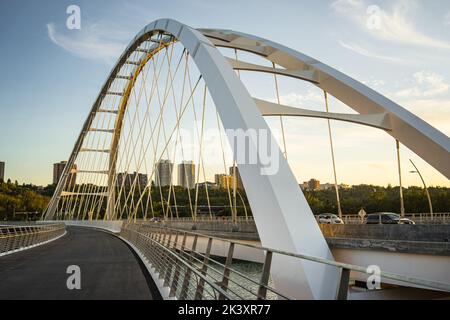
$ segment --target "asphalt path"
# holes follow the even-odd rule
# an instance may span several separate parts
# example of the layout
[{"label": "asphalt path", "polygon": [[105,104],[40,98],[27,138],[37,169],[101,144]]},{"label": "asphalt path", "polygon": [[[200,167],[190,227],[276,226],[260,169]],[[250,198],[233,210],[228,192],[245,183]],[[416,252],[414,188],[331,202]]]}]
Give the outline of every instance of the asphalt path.
[{"label": "asphalt path", "polygon": [[[148,271],[134,252],[127,244],[115,236],[106,232],[84,228],[69,227],[66,235],[59,239],[38,247],[9,255],[0,258],[0,300],[11,300],[15,299],[26,300],[34,299],[43,300],[147,300],[162,299]],[[67,282],[70,277],[69,284],[75,284],[73,271],[69,274],[67,270],[69,266],[78,266],[80,271],[80,279],[81,289],[68,289]]]}]

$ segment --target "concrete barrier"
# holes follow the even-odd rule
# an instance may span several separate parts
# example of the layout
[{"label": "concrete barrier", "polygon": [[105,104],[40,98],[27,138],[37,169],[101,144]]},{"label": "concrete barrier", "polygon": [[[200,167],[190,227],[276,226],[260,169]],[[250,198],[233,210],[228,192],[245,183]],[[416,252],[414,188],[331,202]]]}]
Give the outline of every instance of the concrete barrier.
[{"label": "concrete barrier", "polygon": [[320,225],[322,232],[326,238],[368,239],[389,240],[408,241],[433,242],[450,242],[450,225]]},{"label": "concrete barrier", "polygon": [[[85,220],[64,220],[62,221],[53,221],[56,222],[63,222],[67,226],[85,227],[94,228],[105,230],[116,234],[121,232],[123,221],[114,221],[92,220],[93,221]],[[47,223],[50,221],[45,221],[42,223]]]},{"label": "concrete barrier", "polygon": [[221,233],[229,233],[233,232],[244,233],[257,233],[256,223],[252,220],[246,221],[240,221],[236,223],[231,222],[233,221],[225,220],[199,221],[195,222],[187,220],[188,221],[172,221],[168,220],[163,222],[163,225],[172,228],[191,231],[192,230],[205,231]]}]

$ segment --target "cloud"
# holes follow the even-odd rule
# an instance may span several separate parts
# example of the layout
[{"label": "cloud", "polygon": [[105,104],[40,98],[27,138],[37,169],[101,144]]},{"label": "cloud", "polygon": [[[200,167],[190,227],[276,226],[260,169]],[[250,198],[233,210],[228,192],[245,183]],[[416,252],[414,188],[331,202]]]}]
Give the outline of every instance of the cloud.
[{"label": "cloud", "polygon": [[[309,104],[314,103],[324,103],[324,97],[318,93],[311,90],[307,90],[309,91],[305,94],[300,94],[295,92],[291,92],[287,94],[280,96],[280,100],[281,104],[282,104],[295,107],[299,107],[303,108]],[[275,100],[272,101],[275,102]]]},{"label": "cloud", "polygon": [[450,43],[425,34],[418,30],[411,19],[417,10],[417,5],[415,1],[408,0],[396,0],[389,11],[383,9],[377,6],[370,6],[361,0],[337,0],[330,5],[334,12],[349,19],[363,30],[378,39],[394,43],[450,50]]},{"label": "cloud", "polygon": [[406,60],[394,57],[388,56],[374,52],[360,46],[360,45],[353,43],[350,44],[340,40],[339,44],[343,47],[358,54],[371,58],[379,59],[394,62],[406,62]]},{"label": "cloud", "polygon": [[444,25],[450,26],[450,11],[445,15],[444,20]]},{"label": "cloud", "polygon": [[115,30],[101,24],[92,24],[84,27],[80,30],[71,30],[65,33],[60,32],[52,22],[47,25],[47,31],[49,39],[55,44],[65,50],[76,56],[87,59],[98,60],[111,64],[119,58],[126,45],[127,41],[122,40],[123,33],[116,33]]},{"label": "cloud", "polygon": [[435,73],[425,71],[421,71],[414,74],[415,84],[413,87],[405,89],[398,91],[395,95],[399,97],[418,98],[431,98],[449,92],[449,85],[444,81],[443,77]]},{"label": "cloud", "polygon": [[438,99],[428,98],[424,99],[416,98],[402,98],[401,104],[420,118],[427,122],[431,125],[445,134],[450,136],[450,99]]},{"label": "cloud", "polygon": [[363,10],[364,5],[363,1],[359,0],[336,0],[331,4],[331,8],[336,12],[340,14],[346,14],[354,12]]}]

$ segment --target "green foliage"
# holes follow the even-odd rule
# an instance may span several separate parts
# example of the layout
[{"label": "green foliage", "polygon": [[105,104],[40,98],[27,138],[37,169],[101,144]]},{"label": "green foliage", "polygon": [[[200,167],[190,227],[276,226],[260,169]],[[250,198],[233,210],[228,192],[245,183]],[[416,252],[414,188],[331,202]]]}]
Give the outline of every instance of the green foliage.
[{"label": "green foliage", "polygon": [[[0,220],[24,219],[24,216],[13,216],[18,212],[37,212],[42,213],[46,207],[55,189],[55,185],[50,185],[44,188],[39,188],[32,185],[20,185],[10,181],[6,183],[0,183]],[[341,205],[344,214],[357,214],[362,207],[368,213],[386,211],[400,213],[399,187],[384,187],[369,185],[360,185],[340,190]],[[306,191],[305,196],[314,213],[337,213],[336,196],[334,189],[317,191]],[[176,216],[176,209],[179,217],[191,217],[191,210],[190,203],[195,204],[196,190],[190,190],[190,194],[181,187],[175,187],[176,200],[171,192],[170,207],[172,216]],[[404,188],[405,212],[410,213],[424,213],[429,212],[428,202],[425,191],[418,187]],[[209,203],[212,207],[212,213],[217,216],[231,216],[230,197],[233,201],[233,193],[229,195],[227,190],[208,189]],[[450,188],[440,187],[431,187],[429,190],[435,212],[450,212]],[[160,191],[158,187],[152,188],[153,210],[157,216],[162,216],[167,208],[169,191],[167,186]],[[198,188],[198,214],[205,215],[209,214],[207,198],[205,188]],[[148,190],[144,195],[137,211],[137,217],[142,218],[145,212],[151,213],[151,206],[146,200],[148,196]],[[237,210],[239,216],[243,216],[245,211],[241,198],[237,196]],[[240,194],[246,204],[247,214],[252,215],[245,192],[240,189]],[[136,207],[140,195],[136,189],[132,207]],[[129,190],[125,190],[121,196],[124,203]],[[106,208],[106,200],[103,206],[103,212]],[[177,204],[177,209],[174,205],[175,200]],[[161,193],[164,197],[161,202]],[[129,213],[124,212],[124,217]]]},{"label": "green foliage", "polygon": [[[198,195],[196,188],[189,191],[178,186],[174,186],[169,193],[169,187],[153,187],[151,196],[152,202],[152,206],[147,199],[149,199],[148,190],[141,197],[139,190],[135,190],[133,204],[131,204],[131,196],[127,200],[128,189],[124,190],[121,194],[115,196],[120,197],[120,203],[127,203],[128,207],[137,208],[137,218],[142,218],[146,212],[149,217],[152,209],[156,216],[162,217],[169,207],[169,215],[176,217],[191,217],[191,213],[195,210],[194,205],[197,197],[197,215],[209,215],[209,205],[211,208],[211,213],[216,216],[231,216],[230,202],[230,198],[233,203],[233,190],[229,195],[227,190],[208,189],[208,196],[204,186],[198,187]],[[239,195],[236,196],[237,201],[236,206],[238,216],[245,216],[245,208],[250,216],[251,211],[244,190],[239,190]],[[139,198],[145,199],[138,203]],[[123,212],[124,217],[129,213]],[[167,198],[170,192],[170,200]],[[246,205],[244,210],[243,201]]]},{"label": "green foliage", "polygon": [[[400,208],[399,187],[384,187],[369,185],[360,185],[345,189],[339,189],[342,210],[344,214],[357,214],[360,209],[364,208],[367,213],[380,212],[389,212],[400,213]],[[305,192],[306,198],[312,209],[315,214],[326,213],[337,213],[336,198],[336,194],[334,189],[328,190]],[[429,207],[427,197],[423,188],[415,187],[403,188],[405,208],[406,213],[424,213],[429,212]],[[431,187],[429,190],[432,201],[434,212],[448,212],[450,209],[450,188],[440,187]]]},{"label": "green foliage", "polygon": [[20,186],[16,181],[14,184],[10,181],[6,183],[0,183],[0,220],[12,220],[23,219],[25,216],[15,216],[15,213],[24,212],[37,212],[42,213],[50,199],[48,195],[41,194],[37,187],[29,185],[24,185]]}]

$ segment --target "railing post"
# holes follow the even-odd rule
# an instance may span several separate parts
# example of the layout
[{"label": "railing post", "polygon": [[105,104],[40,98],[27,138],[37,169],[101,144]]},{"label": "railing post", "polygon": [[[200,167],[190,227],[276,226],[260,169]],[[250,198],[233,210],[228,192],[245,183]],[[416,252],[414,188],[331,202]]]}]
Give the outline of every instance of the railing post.
[{"label": "railing post", "polygon": [[[176,263],[174,275],[170,288],[170,296],[176,296],[176,294],[178,287],[179,275],[180,271],[180,267],[178,261]],[[179,231],[176,231],[175,245],[174,246],[175,251],[177,250],[177,246],[178,242]],[[184,237],[182,246],[180,249],[180,254],[181,256],[181,251],[183,248],[186,237]],[[186,236],[186,233],[183,234]]]},{"label": "railing post", "polygon": [[337,295],[337,300],[347,300],[348,294],[349,285],[350,277],[350,269],[342,268],[341,271],[340,281],[338,290]]},{"label": "railing post", "polygon": [[[164,269],[163,260],[164,254],[162,250],[159,246],[155,246],[156,257],[155,262],[156,262],[155,265],[157,273],[161,274],[163,267]],[[158,230],[157,236],[155,241],[160,244],[163,243],[163,235],[161,230]]]},{"label": "railing post", "polygon": [[[209,237],[202,268],[200,272],[206,277],[208,265],[213,239]],[[199,281],[194,299],[196,300],[200,300],[203,296],[204,286],[205,281],[202,277]]]},{"label": "railing post", "polygon": [[267,292],[267,288],[270,276],[270,272],[272,260],[273,253],[271,251],[267,251],[265,261],[263,267],[260,284],[258,290],[258,295],[257,299],[260,300],[265,300],[266,298]]},{"label": "railing post", "polygon": [[174,242],[172,247],[176,252],[177,248],[178,242],[179,233],[178,229],[177,231],[176,229]]},{"label": "railing post", "polygon": [[[234,250],[235,245],[234,242],[230,242],[228,253],[225,265],[223,277],[221,284],[221,288],[225,291],[227,291],[228,287],[230,273],[230,269],[232,265]],[[221,293],[219,295],[219,300],[224,300],[225,296]]]},{"label": "railing post", "polygon": [[[168,254],[166,254],[166,267],[164,281],[164,286],[168,286],[170,282],[170,278],[172,274],[173,265],[170,260],[170,255]],[[170,250],[170,245],[173,234],[170,232],[168,239],[167,246],[167,250]]]},{"label": "railing post", "polygon": [[[191,269],[188,269],[186,273],[185,274],[182,287],[180,298],[180,300],[185,300],[187,296],[187,291],[188,293],[190,279],[191,273]],[[189,258],[189,262],[191,262],[193,257],[195,253],[196,248],[198,239],[198,235],[195,235],[194,238],[193,243],[191,248],[191,252]]]},{"label": "railing post", "polygon": [[187,232],[184,232],[182,243],[180,250],[180,254],[183,255],[184,255],[186,246],[187,234]]}]

